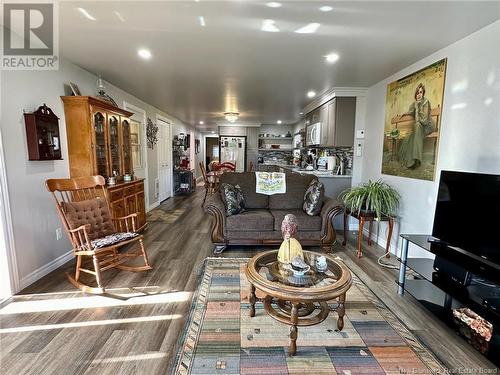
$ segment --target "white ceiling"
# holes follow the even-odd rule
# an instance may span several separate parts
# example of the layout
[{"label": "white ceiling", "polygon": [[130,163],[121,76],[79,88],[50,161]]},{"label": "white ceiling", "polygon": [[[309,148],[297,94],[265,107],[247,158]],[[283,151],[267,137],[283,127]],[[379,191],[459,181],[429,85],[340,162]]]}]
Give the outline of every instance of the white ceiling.
[{"label": "white ceiling", "polygon": [[[224,122],[222,113],[229,110],[241,112],[238,124],[275,123],[279,118],[285,123],[297,122],[300,110],[310,101],[305,94],[310,89],[319,94],[334,86],[367,87],[441,48],[491,23],[500,18],[500,2],[375,2],[281,1],[281,8],[269,8],[265,2],[243,1],[201,1],[135,1],[64,2],[60,4],[60,48],[61,55],[151,104],[189,123],[204,129],[211,129]],[[315,34],[298,34],[293,31],[312,22],[321,23]],[[261,31],[263,19],[272,19],[281,31],[273,33]],[[148,62],[137,57],[137,50],[142,47],[150,49],[153,56]],[[324,55],[335,51],[341,58],[334,64],[325,64]],[[89,20],[78,11],[78,6],[83,8],[97,20]],[[319,7],[326,4],[334,8],[329,12],[319,12]],[[205,17],[206,27],[200,26],[199,15]],[[200,120],[205,122],[204,126],[197,125]]]}]

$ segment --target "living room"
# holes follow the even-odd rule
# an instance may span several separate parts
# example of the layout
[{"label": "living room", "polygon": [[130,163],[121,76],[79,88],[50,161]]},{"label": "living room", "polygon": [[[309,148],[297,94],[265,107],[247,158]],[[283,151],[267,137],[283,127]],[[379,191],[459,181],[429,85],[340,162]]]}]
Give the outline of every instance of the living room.
[{"label": "living room", "polygon": [[[331,373],[498,373],[499,335],[497,257],[481,252],[478,244],[487,242],[489,252],[500,251],[491,236],[498,224],[496,196],[481,195],[485,186],[498,188],[500,149],[500,2],[340,2],[334,1],[212,2],[202,1],[47,2],[48,8],[20,2],[3,3],[0,129],[0,268],[0,373],[227,373],[266,374]],[[74,186],[60,179],[81,178],[103,190],[112,219],[126,216],[123,229],[113,220],[115,232],[134,233],[127,240],[139,245],[137,258],[126,265],[128,247],[111,247],[98,273],[96,248],[82,249],[97,237],[79,239],[75,229],[87,223],[69,215],[71,209],[97,209],[72,202],[55,202],[52,193],[70,185],[68,197],[75,198]],[[362,213],[346,193],[380,180],[398,199],[393,211]],[[440,206],[453,179],[466,186],[478,211],[484,204],[489,217],[472,218],[470,201],[460,203],[462,210],[450,215]],[[326,142],[308,140],[324,122],[321,109],[336,118],[335,138],[328,129]],[[238,161],[231,152],[231,143],[245,150],[232,173],[209,168],[209,161]],[[337,143],[343,100],[349,100],[349,141]],[[32,14],[33,47],[24,45],[23,14]],[[46,127],[53,126],[49,138],[50,155],[41,156],[46,136],[37,137],[36,126]],[[109,128],[116,117],[121,134],[108,131],[99,145],[99,118]],[[436,274],[449,276],[452,287],[436,283]],[[50,54],[25,50],[50,45]],[[37,29],[49,19],[51,42],[47,43],[47,28]],[[478,286],[489,288],[488,296],[475,293]],[[430,270],[418,268],[430,258]]]}]

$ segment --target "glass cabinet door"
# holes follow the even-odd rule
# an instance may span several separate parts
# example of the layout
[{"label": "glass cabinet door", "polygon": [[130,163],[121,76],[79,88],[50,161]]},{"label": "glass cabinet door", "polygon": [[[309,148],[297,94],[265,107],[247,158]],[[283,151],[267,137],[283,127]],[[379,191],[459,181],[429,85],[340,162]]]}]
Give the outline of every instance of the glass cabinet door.
[{"label": "glass cabinet door", "polygon": [[95,143],[95,156],[97,169],[97,173],[105,177],[108,177],[108,164],[107,160],[108,158],[107,154],[105,126],[105,116],[100,112],[96,112],[94,115],[94,121]]},{"label": "glass cabinet door", "polygon": [[108,118],[109,145],[111,173],[113,175],[122,175],[121,171],[120,158],[120,153],[119,130],[119,121],[117,116],[110,115]]},{"label": "glass cabinet door", "polygon": [[122,120],[122,131],[123,153],[123,162],[124,174],[132,174],[133,172],[132,164],[131,159],[131,131],[129,122],[126,120]]}]

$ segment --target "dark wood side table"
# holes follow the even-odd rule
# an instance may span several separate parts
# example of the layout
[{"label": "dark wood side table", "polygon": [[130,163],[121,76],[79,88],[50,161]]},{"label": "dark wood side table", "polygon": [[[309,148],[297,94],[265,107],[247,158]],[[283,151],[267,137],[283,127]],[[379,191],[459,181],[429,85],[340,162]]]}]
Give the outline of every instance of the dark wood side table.
[{"label": "dark wood side table", "polygon": [[[347,241],[348,225],[348,215],[352,216],[358,219],[359,223],[358,236],[358,242],[357,257],[360,258],[362,257],[362,248],[363,230],[365,222],[368,221],[369,223],[369,233],[367,241],[369,246],[373,245],[372,244],[371,235],[372,233],[373,221],[376,220],[376,216],[374,212],[365,212],[361,211],[359,214],[356,212],[351,212],[347,210],[344,210],[344,239],[341,245],[345,246]],[[387,221],[389,226],[386,246],[386,250],[385,257],[388,258],[390,257],[390,246],[394,224],[394,218],[384,215],[377,221]]]}]

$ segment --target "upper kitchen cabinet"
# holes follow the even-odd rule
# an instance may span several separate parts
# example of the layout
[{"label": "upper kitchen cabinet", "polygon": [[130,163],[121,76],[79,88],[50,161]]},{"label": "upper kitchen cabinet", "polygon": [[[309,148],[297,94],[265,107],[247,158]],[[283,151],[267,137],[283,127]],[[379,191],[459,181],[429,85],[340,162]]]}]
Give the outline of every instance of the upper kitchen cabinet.
[{"label": "upper kitchen cabinet", "polygon": [[356,97],[337,97],[327,103],[328,107],[328,145],[336,147],[352,147],[354,143],[355,115],[356,109]]}]

